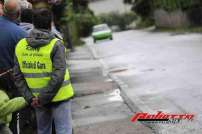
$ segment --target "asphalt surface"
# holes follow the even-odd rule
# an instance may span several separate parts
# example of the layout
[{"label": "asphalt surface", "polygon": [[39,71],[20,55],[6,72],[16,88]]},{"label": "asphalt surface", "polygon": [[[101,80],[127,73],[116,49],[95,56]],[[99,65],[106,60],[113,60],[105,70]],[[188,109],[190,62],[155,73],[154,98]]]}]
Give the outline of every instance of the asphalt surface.
[{"label": "asphalt surface", "polygon": [[104,13],[116,12],[120,13],[129,12],[131,8],[131,5],[125,5],[123,2],[123,0],[98,0],[100,1],[91,2],[89,5],[90,9],[92,9],[96,15],[103,14],[103,13],[106,14]]},{"label": "asphalt surface", "polygon": [[73,85],[75,92],[75,96],[72,102],[72,108],[73,126],[74,134],[135,134],[151,134],[154,132],[150,128],[140,123],[133,124],[130,119],[133,114],[124,101],[120,95],[120,91],[118,86],[113,80],[108,77],[103,75],[102,66],[99,61],[94,59],[89,49],[85,46],[75,48],[75,51],[70,53],[68,62],[71,75],[71,81]]},{"label": "asphalt surface", "polygon": [[198,134],[202,133],[202,107],[201,109],[202,101],[202,34],[180,34],[162,33],[139,30],[134,30],[118,33],[114,33],[114,41],[107,40],[96,43],[98,44],[93,44],[92,39],[86,39],[87,43],[96,55],[96,58],[99,59],[104,66],[106,72],[118,78],[125,87],[123,90],[129,99],[139,110],[153,114],[159,111],[176,114],[179,113],[190,113],[195,115],[194,121],[177,124],[164,125],[160,125],[156,128],[158,133],[167,134]]}]

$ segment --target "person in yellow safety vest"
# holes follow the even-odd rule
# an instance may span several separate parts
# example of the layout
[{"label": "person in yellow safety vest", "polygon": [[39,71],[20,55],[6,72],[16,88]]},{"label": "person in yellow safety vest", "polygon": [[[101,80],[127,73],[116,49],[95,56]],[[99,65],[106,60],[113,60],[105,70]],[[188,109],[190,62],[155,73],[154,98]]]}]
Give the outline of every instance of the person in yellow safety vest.
[{"label": "person in yellow safety vest", "polygon": [[15,64],[14,69],[15,83],[16,85],[30,105],[35,108],[36,113],[38,134],[52,134],[52,124],[54,121],[56,132],[56,134],[72,134],[71,113],[71,98],[73,97],[74,93],[70,80],[70,76],[67,68],[66,59],[66,51],[61,40],[57,39],[51,32],[51,28],[52,14],[49,10],[45,9],[39,9],[34,11],[33,22],[35,29],[33,29],[28,37],[24,39],[20,40],[16,47],[15,54]]}]

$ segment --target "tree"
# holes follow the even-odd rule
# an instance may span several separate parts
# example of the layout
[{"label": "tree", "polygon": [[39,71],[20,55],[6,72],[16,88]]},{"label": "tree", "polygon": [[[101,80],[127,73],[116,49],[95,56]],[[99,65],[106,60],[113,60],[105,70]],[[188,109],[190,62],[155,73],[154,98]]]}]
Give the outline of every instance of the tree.
[{"label": "tree", "polygon": [[89,0],[72,0],[74,9],[76,12],[80,12],[78,11],[82,9],[87,9],[88,8]]},{"label": "tree", "polygon": [[133,0],[133,5],[132,10],[144,18],[149,17],[151,15],[153,7],[152,9],[152,0],[135,0],[134,2]]},{"label": "tree", "polygon": [[125,3],[130,3],[133,5],[132,10],[142,17],[143,19],[147,19],[152,16],[154,10],[157,9],[163,9],[169,12],[171,12],[177,10],[182,10],[185,14],[186,12],[188,16],[193,25],[202,25],[202,0],[124,0]]},{"label": "tree", "polygon": [[133,4],[134,0],[124,0],[122,1],[126,4]]}]

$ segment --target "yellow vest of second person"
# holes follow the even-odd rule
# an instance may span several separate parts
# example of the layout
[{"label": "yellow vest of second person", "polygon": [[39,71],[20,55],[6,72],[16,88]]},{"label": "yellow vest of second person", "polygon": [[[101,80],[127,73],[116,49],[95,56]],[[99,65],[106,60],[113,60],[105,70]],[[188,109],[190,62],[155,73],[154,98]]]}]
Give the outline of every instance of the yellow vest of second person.
[{"label": "yellow vest of second person", "polygon": [[[53,49],[54,46],[59,39],[55,38],[50,43],[39,48],[33,48],[29,46],[26,40],[27,39],[22,39],[17,45],[15,51],[20,68],[21,72],[22,72],[27,83],[29,88],[33,94],[34,96],[38,96],[40,91],[44,89],[48,84],[51,78],[51,74],[53,71],[53,67],[51,57],[51,53]],[[64,77],[64,81],[61,87],[56,95],[53,99],[52,102],[57,102],[67,100],[73,96],[74,92],[72,86],[70,82],[70,77],[68,69],[66,69],[66,72]]]}]

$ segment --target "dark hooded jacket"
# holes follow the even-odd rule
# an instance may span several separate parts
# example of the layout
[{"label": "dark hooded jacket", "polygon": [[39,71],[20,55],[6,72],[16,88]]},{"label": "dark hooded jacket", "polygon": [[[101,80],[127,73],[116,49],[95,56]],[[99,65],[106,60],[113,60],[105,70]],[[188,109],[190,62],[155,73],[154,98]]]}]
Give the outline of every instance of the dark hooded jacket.
[{"label": "dark hooded jacket", "polygon": [[21,22],[19,26],[25,31],[26,31],[27,35],[28,34],[32,31],[34,27],[33,24],[29,23]]},{"label": "dark hooded jacket", "polygon": [[[43,105],[49,104],[60,88],[64,80],[64,78],[66,67],[66,59],[65,48],[60,40],[56,42],[56,43],[51,54],[51,57],[53,65],[53,71],[51,75],[51,79],[46,87],[42,90],[41,91],[39,97],[40,104]],[[30,34],[26,39],[29,45],[34,48],[38,48],[43,46],[49,44],[51,40],[55,38],[54,33],[53,35],[50,31],[44,30],[33,29]],[[29,103],[31,103],[32,98],[34,97],[30,90],[29,89],[25,80],[22,73],[21,73],[19,65],[17,61],[17,59],[15,56],[15,64],[14,69],[15,83],[18,89]]]}]

